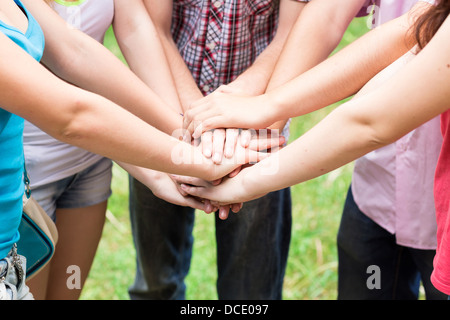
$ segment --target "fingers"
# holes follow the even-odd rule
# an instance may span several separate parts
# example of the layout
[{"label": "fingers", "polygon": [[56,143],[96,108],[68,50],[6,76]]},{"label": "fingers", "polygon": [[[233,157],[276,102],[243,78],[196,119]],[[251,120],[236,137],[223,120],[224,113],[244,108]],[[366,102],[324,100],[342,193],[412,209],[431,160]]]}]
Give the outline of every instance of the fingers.
[{"label": "fingers", "polygon": [[213,152],[213,132],[209,131],[205,132],[204,132],[201,137],[202,151],[204,156],[208,158],[209,158],[212,156]]},{"label": "fingers", "polygon": [[203,199],[204,207],[205,207],[203,211],[208,214],[209,214],[218,210],[218,206],[213,205],[211,201],[207,199]]},{"label": "fingers", "polygon": [[212,157],[213,162],[219,165],[222,161],[223,156],[230,158],[233,156],[239,134],[239,129],[214,129],[216,130],[204,132],[201,137],[202,148],[202,152],[205,157],[210,158]]},{"label": "fingers", "polygon": [[[219,93],[209,95],[192,104],[189,109],[184,113],[183,120],[183,128],[189,131],[196,138],[200,137],[201,133],[212,129],[221,127],[223,127],[214,122],[209,122],[209,126],[206,126],[207,122],[204,120],[210,120],[218,116],[222,115],[222,111],[220,107],[213,108],[215,97],[217,95],[221,95],[220,91]],[[211,123],[215,123],[216,126],[210,127]]]},{"label": "fingers", "polygon": [[193,131],[192,135],[194,139],[198,139],[205,132],[216,129],[217,128],[222,128],[227,127],[227,122],[223,120],[226,118],[216,115],[218,116],[213,116],[202,121],[196,122],[193,126]]},{"label": "fingers", "polygon": [[226,129],[226,136],[224,153],[226,158],[230,158],[233,156],[236,145],[239,135],[239,130],[237,129]]},{"label": "fingers", "polygon": [[242,167],[243,166],[239,166],[230,173],[228,175],[229,178],[233,178],[234,177],[241,171]]},{"label": "fingers", "polygon": [[252,136],[252,130],[241,130],[240,134],[240,138],[241,146],[245,148],[247,148],[250,143]]},{"label": "fingers", "polygon": [[268,150],[272,148],[278,147],[284,144],[286,140],[284,136],[279,135],[278,130],[264,129],[255,130],[253,129],[242,129],[241,134],[241,143],[242,147],[248,148],[259,151],[262,150]]},{"label": "fingers", "polygon": [[234,213],[238,213],[242,208],[243,207],[243,203],[236,203],[238,204],[233,204],[231,205],[231,209]]},{"label": "fingers", "polygon": [[[207,208],[204,202],[201,201],[201,199],[199,199],[189,196],[187,196],[183,199],[185,199],[186,205],[192,208],[204,211],[205,213],[207,209]],[[211,210],[210,212],[206,212],[208,213],[212,212]]]},{"label": "fingers", "polygon": [[220,164],[222,160],[223,154],[226,135],[226,134],[224,129],[215,129],[213,132],[213,162],[217,164]]},{"label": "fingers", "polygon": [[177,175],[172,174],[170,175],[175,182],[179,184],[183,184],[195,186],[206,187],[210,184],[208,182],[202,179],[194,177]]},{"label": "fingers", "polygon": [[259,151],[272,150],[272,151],[277,150],[285,143],[285,138],[282,136],[278,137],[263,139],[252,139],[249,144],[248,148],[255,151]]}]

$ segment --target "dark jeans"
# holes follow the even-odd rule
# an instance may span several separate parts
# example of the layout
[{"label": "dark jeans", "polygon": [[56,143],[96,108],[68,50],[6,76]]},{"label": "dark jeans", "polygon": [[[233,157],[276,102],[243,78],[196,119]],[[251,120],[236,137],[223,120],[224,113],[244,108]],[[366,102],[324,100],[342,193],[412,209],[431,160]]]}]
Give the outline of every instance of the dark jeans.
[{"label": "dark jeans", "polygon": [[[433,261],[436,250],[422,250],[401,246],[396,244],[395,236],[381,227],[359,210],[355,202],[350,188],[346,200],[337,239],[339,263],[338,272],[338,299],[380,299],[389,300],[393,299],[402,300],[418,298],[420,282],[421,280],[425,290],[426,299],[446,299],[447,296],[438,291],[431,283],[430,278],[433,268]],[[378,266],[380,288],[370,288],[367,284],[369,277],[375,274],[373,269],[367,269],[371,266]]]},{"label": "dark jeans", "polygon": [[[291,207],[290,188],[271,193],[262,198],[246,203],[238,214],[231,214],[225,222],[216,217],[216,231],[218,276],[217,287],[219,299],[281,299],[283,282],[287,260],[291,233]],[[137,272],[134,284],[129,289],[130,299],[185,299],[185,287],[184,280],[189,270],[193,243],[194,209],[173,205],[154,196],[149,189],[130,177],[130,212],[133,235],[137,256]]]}]

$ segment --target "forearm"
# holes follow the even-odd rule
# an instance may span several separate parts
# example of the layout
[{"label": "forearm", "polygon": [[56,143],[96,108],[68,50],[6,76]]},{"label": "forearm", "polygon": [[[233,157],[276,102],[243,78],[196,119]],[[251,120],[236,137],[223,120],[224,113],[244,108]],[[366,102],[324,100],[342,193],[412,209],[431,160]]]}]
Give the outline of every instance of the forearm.
[{"label": "forearm", "polygon": [[188,109],[191,103],[203,97],[203,96],[186,64],[181,56],[179,51],[173,39],[171,32],[171,28],[173,5],[173,1],[169,0],[162,2],[159,0],[143,0],[148,13],[153,21],[158,35],[160,37],[163,49],[165,53],[176,87],[183,111]]},{"label": "forearm", "polygon": [[[252,192],[261,193],[275,190],[315,178],[348,163],[373,150],[392,143],[412,130],[447,110],[450,93],[447,86],[441,84],[450,81],[450,62],[448,54],[450,50],[447,39],[450,28],[450,21],[446,21],[445,32],[438,32],[433,39],[422,52],[391,78],[378,88],[339,107],[307,133],[276,154],[277,158],[270,157],[252,167],[248,177],[248,190],[255,188]],[[271,175],[263,170],[267,167],[278,169]]]},{"label": "forearm", "polygon": [[[282,85],[315,66],[327,58],[339,43],[349,24],[364,2],[364,0],[349,0],[344,3],[337,6],[329,1],[315,0],[306,5],[300,14],[290,33],[270,80],[267,89],[269,91]],[[288,120],[282,120],[269,127],[273,129],[283,130]]]},{"label": "forearm", "polygon": [[25,5],[39,23],[46,37],[46,46],[42,62],[53,72],[61,78],[79,87],[106,97],[158,128],[170,133],[180,126],[181,121],[174,117],[170,117],[161,111],[167,109],[163,101],[138,78],[118,59],[102,45],[83,33],[70,27],[62,18],[42,1],[24,0]]},{"label": "forearm", "polygon": [[173,109],[178,113],[182,111],[179,99],[168,63],[159,37],[151,19],[142,1],[133,1],[129,3],[125,1],[115,0],[115,12],[113,24],[115,35],[122,52],[131,70],[160,97]]},{"label": "forearm", "polygon": [[193,102],[203,98],[203,94],[198,87],[191,73],[179,52],[177,47],[172,38],[172,37],[167,34],[161,38],[162,42],[170,67],[175,83],[176,89],[178,93],[183,111],[187,110]]},{"label": "forearm", "polygon": [[337,5],[333,2],[326,0],[313,0],[307,4],[301,12],[292,29],[281,53],[268,86],[268,90],[276,88],[315,66],[327,58],[339,43],[348,26],[356,14],[363,4],[365,0],[349,0],[344,3]]},{"label": "forearm", "polygon": [[286,0],[281,0],[280,5],[279,22],[276,33],[272,41],[261,53],[250,67],[229,84],[230,87],[247,95],[259,95],[265,92],[268,86],[278,60],[291,30],[295,22],[305,6],[305,3],[301,3],[296,1]]},{"label": "forearm", "polygon": [[[117,105],[101,96],[81,89],[62,81],[33,59],[4,35],[0,33],[0,44],[2,48],[0,56],[0,86],[2,90],[0,97],[0,104],[2,108],[27,120],[58,140],[68,143],[115,160],[161,171],[190,175],[212,180],[216,178],[215,166],[207,159],[203,158],[201,152],[189,145],[159,131]],[[234,170],[230,166],[229,171]]]},{"label": "forearm", "polygon": [[[255,196],[282,189],[309,180],[327,173],[348,163],[381,145],[381,144],[363,144],[361,140],[370,141],[369,130],[350,121],[345,116],[337,114],[330,114],[330,116],[321,121],[321,123],[305,134],[285,147],[277,153],[250,168],[245,175],[244,184],[249,193]],[[341,130],[349,127],[353,129],[349,130]]]},{"label": "forearm", "polygon": [[266,93],[267,97],[275,106],[278,120],[283,120],[305,114],[335,103],[354,94],[375,75],[406,52],[412,48],[414,42],[406,36],[409,29],[409,20],[407,14],[371,31],[328,59],[285,84]]},{"label": "forearm", "polygon": [[76,47],[71,43],[64,43],[53,50],[49,48],[44,56],[43,61],[50,70],[63,79],[82,88],[101,95],[118,104],[158,129],[170,134],[180,126],[181,118],[179,114],[167,106],[162,99],[131,72],[126,66],[104,47],[92,39],[80,34]]},{"label": "forearm", "polygon": [[137,166],[122,162],[116,161],[118,165],[137,180],[151,189],[156,186],[157,186],[158,182],[162,175],[167,173],[165,173],[146,168]]},{"label": "forearm", "polygon": [[72,104],[69,92],[64,99],[69,102],[67,115],[70,120],[63,123],[55,121],[56,125],[49,126],[48,117],[45,122],[37,123],[40,128],[62,141],[115,160],[141,167],[166,172],[191,175],[197,177],[214,179],[214,164],[208,159],[204,158],[199,150],[160,131],[116,105],[100,96],[85,92],[76,92],[78,101]]}]

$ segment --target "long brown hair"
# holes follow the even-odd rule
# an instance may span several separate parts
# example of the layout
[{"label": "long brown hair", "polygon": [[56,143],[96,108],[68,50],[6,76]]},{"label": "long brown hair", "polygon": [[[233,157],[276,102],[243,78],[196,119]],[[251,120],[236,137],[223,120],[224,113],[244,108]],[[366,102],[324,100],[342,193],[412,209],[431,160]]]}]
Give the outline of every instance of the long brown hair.
[{"label": "long brown hair", "polygon": [[428,43],[441,26],[447,17],[450,13],[450,0],[437,0],[436,6],[431,6],[427,11],[418,18],[415,24],[414,29],[415,36],[418,43],[420,49],[423,49]]}]

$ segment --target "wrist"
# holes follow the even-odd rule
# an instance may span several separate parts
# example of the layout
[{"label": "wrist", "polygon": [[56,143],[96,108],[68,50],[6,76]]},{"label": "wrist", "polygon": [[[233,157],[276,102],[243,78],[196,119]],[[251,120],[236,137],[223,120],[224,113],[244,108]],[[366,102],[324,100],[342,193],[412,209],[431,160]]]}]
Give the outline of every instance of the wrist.
[{"label": "wrist", "polygon": [[227,86],[231,88],[236,92],[238,92],[246,96],[258,96],[264,93],[266,86],[262,85],[258,85],[258,81],[252,81],[247,77],[242,76],[237,78],[232,82],[227,85]]},{"label": "wrist", "polygon": [[283,112],[284,109],[283,104],[283,100],[278,97],[278,95],[268,92],[261,96],[265,99],[261,105],[262,105],[264,115],[270,124],[269,125],[273,124],[281,120],[288,119],[289,117],[288,115],[285,119]]},{"label": "wrist", "polygon": [[261,193],[259,190],[259,177],[255,172],[253,165],[252,167],[243,170],[234,178],[240,178],[240,185],[241,187],[240,194],[244,195],[246,201],[252,200],[258,198]]}]

